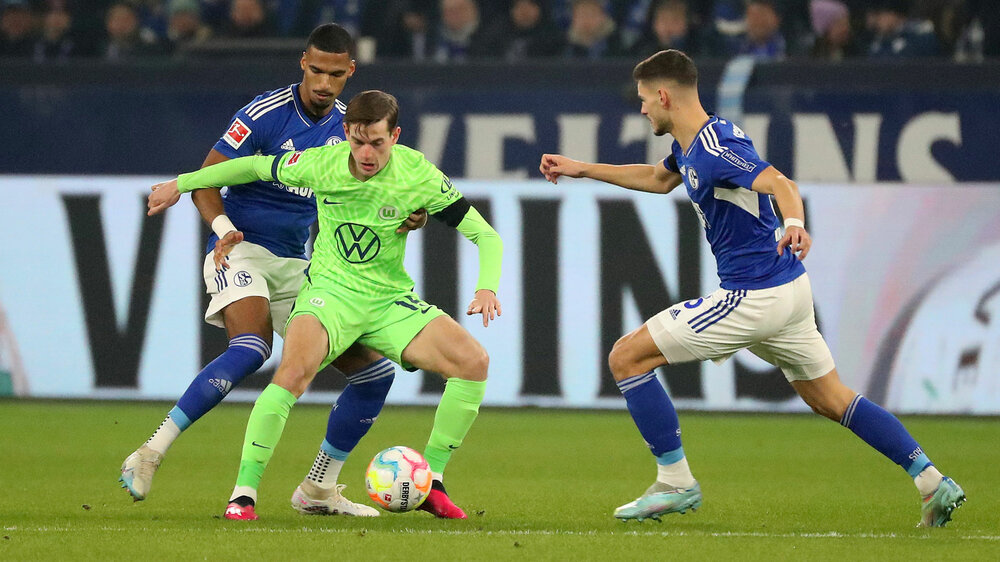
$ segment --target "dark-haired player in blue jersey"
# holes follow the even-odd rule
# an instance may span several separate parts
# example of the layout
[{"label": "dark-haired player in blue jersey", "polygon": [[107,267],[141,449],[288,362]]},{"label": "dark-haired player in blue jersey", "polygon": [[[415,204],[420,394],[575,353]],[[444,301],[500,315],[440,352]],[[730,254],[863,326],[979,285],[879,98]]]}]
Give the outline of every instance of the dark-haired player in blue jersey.
[{"label": "dark-haired player in blue jersey", "polygon": [[[673,134],[672,153],[658,165],[614,165],[582,163],[557,155],[542,155],[540,171],[554,184],[560,176],[592,178],[637,191],[668,193],[683,182],[699,216],[717,263],[722,288],[710,295],[671,306],[616,342],[609,357],[610,367],[638,429],[655,456],[658,467],[657,481],[639,498],[616,509],[613,515],[621,520],[654,518],[699,507],[703,495],[689,468],[682,446],[677,413],[654,372],[655,367],[697,360],[723,361],[742,348],[780,368],[796,391],[815,412],[839,422],[910,474],[923,500],[920,527],[944,526],[966,495],[954,481],[942,475],[896,417],[844,385],[839,378],[830,352],[816,326],[809,280],[802,263],[812,244],[804,225],[804,209],[796,184],[759,157],[750,140],[733,122],[705,113],[697,93],[697,68],[688,56],[677,50],[662,51],[639,63],[634,70],[642,113],[648,117],[655,135]],[[784,233],[771,205],[772,195],[784,218]]]},{"label": "dark-haired player in blue jersey", "polygon": [[[146,499],[153,477],[169,446],[184,430],[219,403],[243,379],[261,367],[271,353],[272,330],[283,336],[286,320],[303,281],[306,265],[305,245],[318,212],[312,191],[263,181],[229,187],[224,198],[217,189],[199,190],[191,195],[203,219],[213,227],[204,264],[204,278],[211,301],[204,317],[208,323],[225,328],[231,341],[226,351],[202,369],[150,439],[123,462],[120,479],[136,501]],[[318,26],[309,36],[300,64],[304,74],[301,82],[260,95],[235,114],[228,128],[206,157],[202,167],[239,157],[257,154],[272,155],[342,142],[345,105],[337,99],[355,69],[353,40],[348,32],[334,23]],[[341,496],[337,478],[347,455],[365,434],[380,411],[396,373],[391,361],[357,344],[332,364],[348,375],[348,383],[330,415],[327,434],[314,464],[322,469],[312,470],[292,497],[292,505],[302,513],[378,515],[374,508],[352,502]],[[419,228],[426,220],[426,213],[411,215],[400,229]],[[212,252],[218,246],[229,249],[227,262],[217,269]],[[256,497],[249,497],[247,512],[235,518],[250,518]],[[233,497],[243,496],[243,491],[236,490]]]}]

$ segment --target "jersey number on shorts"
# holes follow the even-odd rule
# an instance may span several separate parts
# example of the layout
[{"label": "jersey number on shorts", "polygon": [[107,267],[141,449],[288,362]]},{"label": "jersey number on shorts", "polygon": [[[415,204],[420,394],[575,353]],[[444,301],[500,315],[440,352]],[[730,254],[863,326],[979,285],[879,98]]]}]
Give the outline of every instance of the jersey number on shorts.
[{"label": "jersey number on shorts", "polygon": [[396,304],[415,311],[419,311],[420,313],[425,314],[431,309],[431,306],[411,296],[407,296],[404,300],[395,301]]}]

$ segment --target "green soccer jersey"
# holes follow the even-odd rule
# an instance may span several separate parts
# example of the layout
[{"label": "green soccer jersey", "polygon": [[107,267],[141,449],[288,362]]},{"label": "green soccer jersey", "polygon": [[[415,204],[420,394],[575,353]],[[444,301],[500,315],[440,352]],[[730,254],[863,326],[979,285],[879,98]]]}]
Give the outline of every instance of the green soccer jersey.
[{"label": "green soccer jersey", "polygon": [[446,176],[419,152],[397,143],[385,167],[366,181],[357,180],[349,170],[350,144],[343,142],[336,145],[317,147],[278,156],[254,156],[235,159],[179,176],[178,187],[182,192],[246,181],[250,178],[279,181],[288,186],[311,188],[315,194],[319,220],[319,235],[315,243],[309,273],[313,282],[330,282],[369,297],[412,289],[414,283],[403,267],[407,234],[397,234],[396,230],[409,214],[420,208],[455,227],[480,247],[480,274],[476,289],[498,290],[502,245],[498,235],[464,199]]},{"label": "green soccer jersey", "polygon": [[384,293],[386,289],[409,290],[414,286],[403,266],[407,235],[395,233],[402,221],[412,212],[423,207],[432,215],[441,211],[459,199],[461,195],[444,175],[419,152],[402,145],[395,145],[386,166],[375,175],[362,182],[355,178],[349,170],[350,144],[343,142],[336,145],[319,147],[281,156],[274,167],[276,179],[286,185],[308,187],[314,191],[318,208],[319,234],[315,242],[310,271],[310,277],[337,280],[340,285],[371,296],[371,292]]}]

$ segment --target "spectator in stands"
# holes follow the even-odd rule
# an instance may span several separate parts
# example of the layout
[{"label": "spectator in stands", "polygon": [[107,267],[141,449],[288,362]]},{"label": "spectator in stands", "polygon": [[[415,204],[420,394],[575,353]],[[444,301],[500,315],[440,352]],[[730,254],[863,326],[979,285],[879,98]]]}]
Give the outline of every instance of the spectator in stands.
[{"label": "spectator in stands", "polygon": [[377,58],[407,58],[417,61],[426,60],[430,55],[429,51],[431,38],[431,23],[437,19],[431,15],[436,13],[436,7],[439,0],[381,0],[377,2],[366,2],[362,11],[361,35],[375,38]]},{"label": "spectator in stands", "polygon": [[649,22],[648,29],[645,37],[632,47],[631,53],[635,58],[644,59],[662,50],[673,49],[681,50],[693,57],[699,55],[701,50],[696,30],[692,29],[687,2],[683,0],[656,0],[650,7]]},{"label": "spectator in stands", "polygon": [[28,3],[24,0],[5,0],[0,6],[1,11],[0,16],[0,57],[31,57],[34,51],[35,37],[35,24],[34,15]]},{"label": "spectator in stands", "polygon": [[924,20],[908,20],[908,3],[904,0],[881,0],[868,10],[869,21],[873,34],[873,39],[869,48],[869,56],[874,57],[920,57],[935,56],[940,53],[932,22]]},{"label": "spectator in stands", "polygon": [[781,18],[776,9],[773,0],[751,0],[746,4],[745,21],[746,29],[735,54],[752,56],[756,58],[773,60],[785,58],[786,50],[786,42],[780,30],[781,26]]},{"label": "spectator in stands", "polygon": [[171,0],[168,10],[169,17],[167,37],[173,48],[203,42],[212,36],[212,30],[201,21],[201,8],[197,0]]},{"label": "spectator in stands", "polygon": [[118,2],[110,6],[106,13],[105,22],[106,40],[102,52],[105,59],[111,61],[118,61],[164,54],[165,50],[154,33],[140,28],[138,15],[135,9],[131,4],[124,2]]},{"label": "spectator in stands", "polygon": [[564,48],[563,33],[549,18],[540,0],[514,0],[511,5],[508,16],[500,20],[487,30],[484,37],[485,50],[504,60],[512,62],[532,58],[554,57],[562,53]]},{"label": "spectator in stands", "polygon": [[441,0],[440,7],[440,20],[434,30],[431,51],[433,60],[440,63],[451,62],[462,62],[486,55],[483,39],[483,30],[480,24],[479,9],[475,0]]},{"label": "spectator in stands", "polygon": [[230,8],[228,21],[224,24],[221,35],[230,38],[256,38],[274,36],[274,29],[262,0],[233,0]]},{"label": "spectator in stands", "polygon": [[53,3],[43,15],[41,33],[35,44],[33,57],[36,62],[51,61],[63,61],[76,54],[76,41],[72,34],[72,28],[73,20],[72,16],[63,3]]},{"label": "spectator in stands", "polygon": [[567,44],[566,55],[572,58],[596,59],[620,56],[626,54],[622,47],[616,24],[610,15],[605,4],[602,0],[573,0],[570,25],[567,35]]},{"label": "spectator in stands", "polygon": [[271,0],[269,4],[276,16],[278,32],[283,36],[306,37],[317,26],[325,23],[334,22],[343,27],[356,39],[362,35],[361,28],[363,11],[366,3],[381,11],[389,3],[383,0],[365,2],[364,0]]},{"label": "spectator in stands", "polygon": [[850,23],[850,13],[846,4],[840,0],[812,0],[810,7],[810,16],[814,39],[810,52],[811,56],[815,58],[837,61],[860,55],[860,50],[853,38]]},{"label": "spectator in stands", "polygon": [[961,37],[964,28],[970,20],[965,0],[914,0],[911,14],[916,16],[917,20],[925,20],[931,22],[939,45],[939,52],[943,55],[953,53]]}]

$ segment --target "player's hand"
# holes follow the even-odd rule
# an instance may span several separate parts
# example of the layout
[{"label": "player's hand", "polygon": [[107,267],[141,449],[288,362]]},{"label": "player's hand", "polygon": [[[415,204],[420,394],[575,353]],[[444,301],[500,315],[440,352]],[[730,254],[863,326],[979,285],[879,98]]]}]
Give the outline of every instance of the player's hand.
[{"label": "player's hand", "polygon": [[791,226],[786,229],[785,234],[778,243],[777,250],[779,255],[783,255],[783,251],[787,247],[792,253],[797,254],[799,261],[804,260],[811,246],[811,238],[807,231],[803,228],[795,226]]},{"label": "player's hand", "polygon": [[236,245],[244,240],[244,233],[234,230],[229,232],[222,238],[216,241],[213,257],[217,271],[223,271],[229,267],[227,260],[229,254]]},{"label": "player's hand", "polygon": [[161,212],[178,202],[181,195],[177,188],[177,180],[176,178],[166,182],[156,184],[151,187],[151,193],[148,197],[147,204],[148,210],[147,215],[151,216]]},{"label": "player's hand", "polygon": [[428,219],[428,215],[425,209],[422,208],[412,212],[396,231],[397,234],[401,234],[422,228],[426,225]]},{"label": "player's hand", "polygon": [[475,296],[469,305],[467,311],[467,315],[482,314],[484,327],[488,326],[490,321],[501,315],[501,306],[497,296],[493,291],[486,289],[481,289],[476,291]]},{"label": "player's hand", "polygon": [[561,155],[549,154],[543,154],[539,168],[545,179],[556,185],[559,177],[564,175],[568,177],[577,178],[581,177],[585,163],[570,159]]}]

